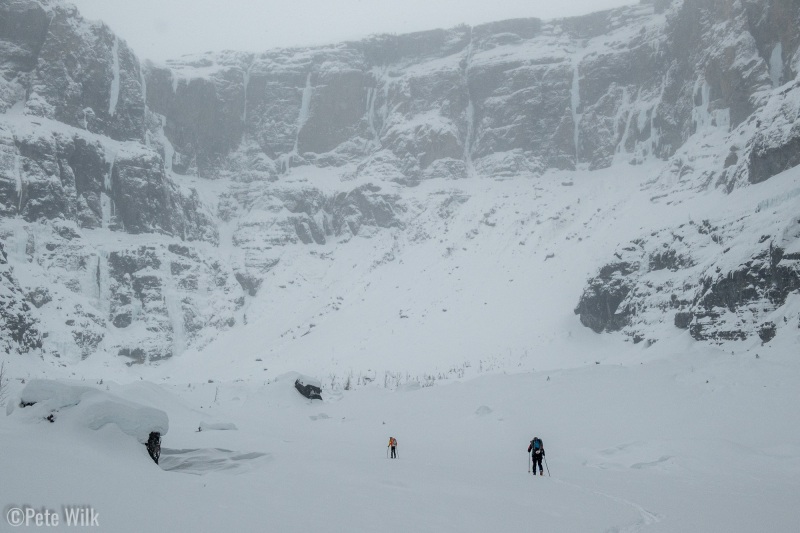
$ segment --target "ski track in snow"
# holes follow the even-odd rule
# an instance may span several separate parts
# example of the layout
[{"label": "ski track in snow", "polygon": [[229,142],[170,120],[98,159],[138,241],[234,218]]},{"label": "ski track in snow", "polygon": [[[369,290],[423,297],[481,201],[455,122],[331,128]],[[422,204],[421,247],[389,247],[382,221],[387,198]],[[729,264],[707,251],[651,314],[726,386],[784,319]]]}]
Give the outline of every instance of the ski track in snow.
[{"label": "ski track in snow", "polygon": [[640,505],[627,499],[604,492],[590,489],[556,478],[555,482],[575,489],[581,491],[607,498],[611,500],[634,508],[640,514],[641,519],[633,524],[626,526],[615,527],[606,531],[609,533],[635,533],[641,531],[645,528],[661,521],[662,517],[655,513],[649,511]]}]

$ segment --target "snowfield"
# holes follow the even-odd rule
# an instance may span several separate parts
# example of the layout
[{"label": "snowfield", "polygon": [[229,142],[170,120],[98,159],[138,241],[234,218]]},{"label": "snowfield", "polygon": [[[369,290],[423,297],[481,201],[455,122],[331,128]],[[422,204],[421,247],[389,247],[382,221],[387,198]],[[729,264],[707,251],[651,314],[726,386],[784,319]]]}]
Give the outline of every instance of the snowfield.
[{"label": "snowfield", "polygon": [[[647,354],[602,343],[585,347],[601,362],[571,369],[489,375],[428,387],[393,390],[372,386],[326,394],[323,401],[308,401],[293,390],[294,374],[283,375],[269,382],[175,383],[111,382],[93,387],[163,409],[171,419],[160,468],[151,461],[142,445],[112,424],[90,432],[57,413],[55,423],[24,416],[27,409],[17,409],[0,424],[4,480],[1,496],[6,503],[58,509],[67,504],[89,504],[98,513],[101,531],[141,531],[142,526],[162,531],[378,531],[794,531],[800,517],[795,503],[800,472],[800,418],[796,409],[798,369],[793,341],[736,354],[696,346],[684,332],[668,348],[651,347]],[[527,444],[535,435],[544,439],[549,476],[535,478],[528,473]],[[198,426],[211,419],[232,421],[239,431],[197,431]],[[398,439],[398,460],[387,459],[386,443],[390,434]]]}]

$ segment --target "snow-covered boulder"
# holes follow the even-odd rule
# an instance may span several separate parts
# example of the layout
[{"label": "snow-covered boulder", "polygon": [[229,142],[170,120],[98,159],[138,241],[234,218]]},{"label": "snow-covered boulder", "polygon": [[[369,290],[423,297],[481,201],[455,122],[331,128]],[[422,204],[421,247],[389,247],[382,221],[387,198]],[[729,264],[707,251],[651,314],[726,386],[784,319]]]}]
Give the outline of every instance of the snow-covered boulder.
[{"label": "snow-covered boulder", "polygon": [[90,394],[98,391],[89,387],[68,385],[59,382],[48,380],[30,380],[20,395],[20,406],[25,407],[37,405],[39,409],[46,409],[50,411],[56,411],[66,407],[78,405],[85,394]]},{"label": "snow-covered boulder", "polygon": [[26,411],[30,408],[30,412],[34,418],[44,418],[55,413],[54,421],[64,420],[76,426],[96,430],[110,424],[117,426],[122,432],[133,437],[143,444],[147,443],[151,433],[166,434],[169,428],[169,422],[166,413],[158,409],[141,405],[115,396],[104,391],[89,387],[62,383],[49,380],[31,380],[22,391],[20,397],[20,406]]},{"label": "snow-covered boulder", "polygon": [[168,418],[165,412],[154,408],[142,406],[121,400],[113,399],[93,399],[83,412],[82,417],[89,429],[97,430],[109,424],[114,424],[124,433],[136,438],[141,444],[146,444],[151,433],[157,433],[163,435],[167,433],[169,426]]}]

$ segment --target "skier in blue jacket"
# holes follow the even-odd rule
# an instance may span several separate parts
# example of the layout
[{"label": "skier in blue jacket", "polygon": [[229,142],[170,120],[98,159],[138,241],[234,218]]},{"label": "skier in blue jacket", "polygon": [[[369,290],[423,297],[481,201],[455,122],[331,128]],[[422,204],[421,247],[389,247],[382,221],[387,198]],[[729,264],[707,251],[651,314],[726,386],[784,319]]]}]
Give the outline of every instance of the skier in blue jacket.
[{"label": "skier in blue jacket", "polygon": [[543,476],[543,469],[542,462],[545,452],[542,440],[537,437],[533,437],[535,438],[530,442],[528,449],[532,456],[533,466],[532,470],[534,475],[536,475],[536,467],[538,463],[540,475]]}]

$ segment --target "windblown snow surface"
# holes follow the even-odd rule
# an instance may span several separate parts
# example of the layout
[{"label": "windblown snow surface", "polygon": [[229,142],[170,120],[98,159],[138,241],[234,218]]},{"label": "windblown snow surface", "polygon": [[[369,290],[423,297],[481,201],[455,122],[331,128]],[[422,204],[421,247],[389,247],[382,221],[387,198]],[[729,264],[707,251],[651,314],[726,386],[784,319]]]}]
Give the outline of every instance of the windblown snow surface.
[{"label": "windblown snow surface", "polygon": [[[402,231],[286,251],[259,294],[246,305],[247,323],[206,346],[151,366],[125,366],[120,358],[98,354],[70,364],[33,357],[6,358],[10,406],[0,418],[0,497],[4,514],[14,507],[60,510],[63,505],[91,505],[102,531],[316,531],[791,532],[800,525],[800,386],[798,328],[785,327],[765,346],[758,340],[712,345],[693,341],[687,332],[665,323],[655,344],[629,342],[624,335],[599,335],[582,326],[573,312],[584,285],[619,243],[682,223],[749,213],[756,225],[765,209],[797,213],[800,167],[735,192],[675,192],[655,202],[645,183],[660,170],[655,163],[636,167],[616,166],[604,171],[552,172],[538,179],[427,181],[412,190],[422,200],[441,191],[462,205],[446,217],[426,208]],[[39,407],[19,407],[23,388],[33,379],[51,379],[69,385],[95,388],[120,402],[163,411],[170,418],[160,465],[154,464],[141,443],[114,423],[87,425],[77,405],[59,407],[51,424]],[[536,435],[544,440],[548,470],[542,478],[529,474],[528,442]],[[298,372],[321,381],[323,401],[307,401],[293,387]],[[800,321],[800,302],[795,294],[779,311],[790,324]],[[398,459],[387,459],[388,437],[398,438]],[[415,231],[441,236],[415,239]]]}]

